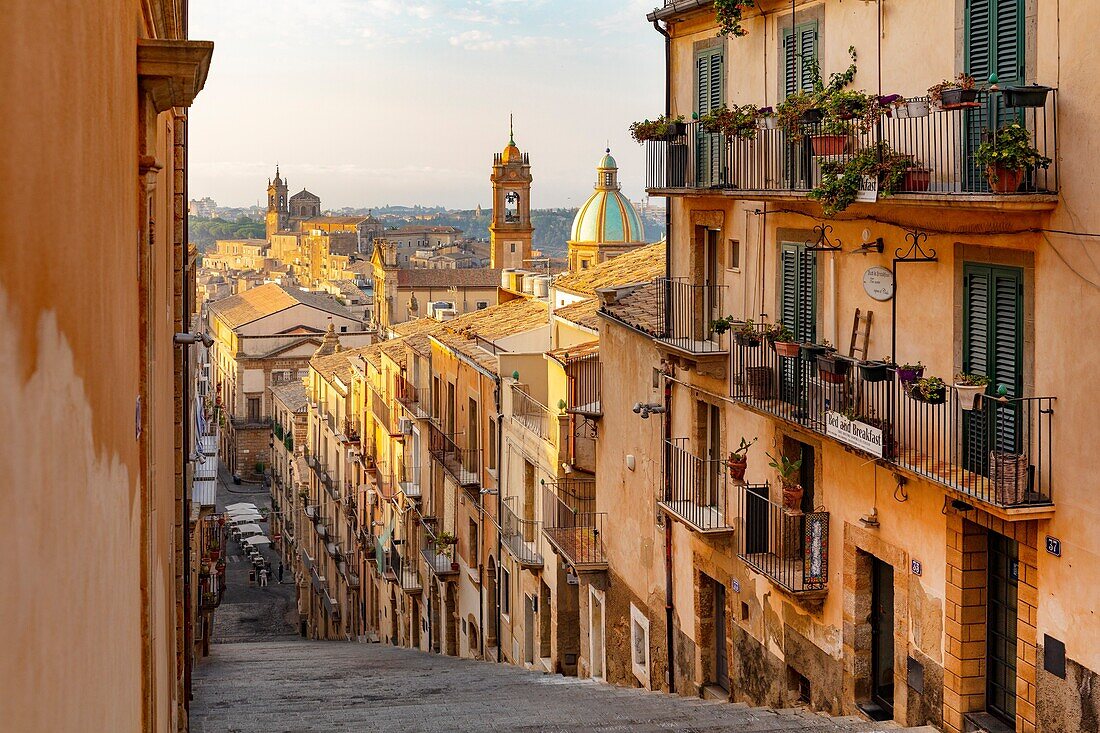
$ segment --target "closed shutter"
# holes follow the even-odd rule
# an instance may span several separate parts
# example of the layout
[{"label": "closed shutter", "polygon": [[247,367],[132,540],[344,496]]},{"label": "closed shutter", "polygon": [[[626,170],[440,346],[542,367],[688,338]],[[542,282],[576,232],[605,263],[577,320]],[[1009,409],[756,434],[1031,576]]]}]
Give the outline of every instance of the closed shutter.
[{"label": "closed shutter", "polygon": [[[784,242],[781,248],[780,322],[794,333],[796,341],[812,343],[816,341],[816,262],[814,253],[797,244]],[[803,408],[805,400],[804,372],[800,367],[800,360],[782,359],[780,366],[780,399]]]},{"label": "closed shutter", "polygon": [[[986,375],[990,380],[989,394],[995,394],[1003,387],[1008,398],[1022,396],[1023,382],[1022,364],[1023,280],[1021,269],[967,263],[964,268],[964,343],[963,368],[965,372]],[[967,469],[985,474],[987,470],[989,452],[993,450],[1013,452],[1017,450],[1019,426],[1018,407],[1016,403],[1005,404],[986,402],[983,410],[964,413],[964,440],[967,450]]]},{"label": "closed shutter", "polygon": [[[701,116],[721,107],[724,102],[724,60],[722,47],[716,47],[699,52],[696,58],[697,86],[695,112]],[[697,186],[710,187],[720,183],[720,154],[722,144],[717,133],[706,133],[699,129],[697,133]]]},{"label": "closed shutter", "polygon": [[814,77],[812,72],[813,62],[818,56],[818,24],[814,21],[783,29],[784,63],[784,71],[785,97],[797,91],[813,91]]},{"label": "closed shutter", "polygon": [[[1025,62],[1022,0],[967,0],[965,36],[966,44],[966,72],[973,77],[979,85],[987,83],[990,76],[995,73],[1000,86],[1023,83]],[[966,111],[968,157],[983,142],[986,132],[1006,122],[1011,116],[1021,114],[1005,109],[1001,95],[990,94],[984,106]],[[985,171],[971,164],[966,172],[966,191],[987,191],[988,187]]]}]

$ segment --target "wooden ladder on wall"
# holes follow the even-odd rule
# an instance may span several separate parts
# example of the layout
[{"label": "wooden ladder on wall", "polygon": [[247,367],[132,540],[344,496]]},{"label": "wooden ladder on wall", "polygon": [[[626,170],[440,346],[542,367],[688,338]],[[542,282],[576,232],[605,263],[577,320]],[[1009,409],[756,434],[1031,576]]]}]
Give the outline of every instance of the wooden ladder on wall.
[{"label": "wooden ladder on wall", "polygon": [[857,352],[862,360],[868,360],[868,349],[869,339],[873,318],[873,311],[863,313],[858,307],[855,311],[851,339],[848,352],[848,356],[854,358]]}]

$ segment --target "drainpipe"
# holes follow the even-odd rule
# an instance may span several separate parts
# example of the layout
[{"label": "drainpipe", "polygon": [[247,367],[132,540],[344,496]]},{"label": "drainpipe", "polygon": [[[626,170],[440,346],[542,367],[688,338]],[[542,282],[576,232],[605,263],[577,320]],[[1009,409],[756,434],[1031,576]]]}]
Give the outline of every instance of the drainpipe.
[{"label": "drainpipe", "polygon": [[[503,489],[502,479],[503,475],[502,430],[502,423],[504,416],[502,406],[502,390],[500,377],[495,378],[496,388],[494,395],[496,409],[497,451],[496,461],[497,473],[497,512],[496,523],[499,524],[502,515]],[[502,544],[501,529],[497,526],[497,576],[494,580],[496,596],[496,614],[495,623],[497,647],[497,663],[502,663],[501,614],[501,586],[499,577],[502,559]]]},{"label": "drainpipe", "polygon": [[[667,679],[669,693],[676,693],[674,663],[675,656],[673,623],[674,613],[672,577],[672,547],[671,528],[666,519],[665,538],[665,600],[666,622]],[[665,43],[665,116],[671,115],[671,37],[667,29],[654,19],[653,24],[656,31],[664,37]],[[665,269],[666,282],[671,281],[671,251],[672,223],[670,202],[666,196],[666,212],[665,216],[666,228],[665,253],[666,264]],[[665,378],[664,383],[664,403],[665,411],[662,416],[663,432],[665,441],[671,440],[671,383]],[[667,469],[669,457],[666,442],[664,451],[665,477],[667,482],[669,473]]]}]

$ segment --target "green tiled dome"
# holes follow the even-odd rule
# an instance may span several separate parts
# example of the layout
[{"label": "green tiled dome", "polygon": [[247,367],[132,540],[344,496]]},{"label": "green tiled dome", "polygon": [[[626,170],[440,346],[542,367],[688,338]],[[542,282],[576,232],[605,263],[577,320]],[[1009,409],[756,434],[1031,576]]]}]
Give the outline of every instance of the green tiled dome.
[{"label": "green tiled dome", "polygon": [[594,192],[577,213],[572,227],[570,241],[584,243],[645,243],[645,231],[640,218],[630,201],[619,190],[616,162],[608,149],[597,167],[597,181]]}]

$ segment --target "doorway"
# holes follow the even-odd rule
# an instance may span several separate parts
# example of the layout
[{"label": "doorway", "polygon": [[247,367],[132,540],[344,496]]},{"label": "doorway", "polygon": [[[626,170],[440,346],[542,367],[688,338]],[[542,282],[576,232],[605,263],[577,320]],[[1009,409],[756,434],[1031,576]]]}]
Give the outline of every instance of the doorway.
[{"label": "doorway", "polygon": [[724,690],[728,692],[730,688],[727,643],[726,590],[725,585],[713,580],[714,592],[714,630],[715,682]]},{"label": "doorway", "polygon": [[889,720],[893,718],[894,682],[894,571],[892,565],[872,557],[871,628],[871,697],[872,709],[867,711],[874,719]]},{"label": "doorway", "polygon": [[988,560],[987,642],[986,690],[987,711],[1009,726],[1015,727],[1016,709],[1017,604],[1018,584],[1018,545],[1016,541],[989,531]]},{"label": "doorway", "polygon": [[597,592],[593,591],[589,594],[590,604],[589,622],[590,626],[590,655],[591,677],[602,680],[605,676],[604,660],[605,652],[604,629],[604,615],[603,598]]},{"label": "doorway", "polygon": [[533,664],[535,659],[535,625],[536,621],[535,600],[531,595],[524,595],[524,661],[528,664]]}]

